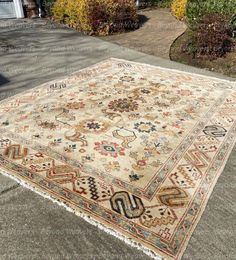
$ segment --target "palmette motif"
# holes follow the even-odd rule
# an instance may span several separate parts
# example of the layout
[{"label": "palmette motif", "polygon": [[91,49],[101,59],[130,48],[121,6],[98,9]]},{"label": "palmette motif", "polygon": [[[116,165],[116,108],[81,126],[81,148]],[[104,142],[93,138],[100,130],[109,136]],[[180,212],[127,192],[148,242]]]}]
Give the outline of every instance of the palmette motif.
[{"label": "palmette motif", "polygon": [[77,210],[82,210],[104,224],[132,238],[167,259],[180,259],[192,231],[200,217],[207,200],[232,148],[235,141],[236,98],[235,83],[189,74],[121,60],[110,59],[62,80],[49,83],[1,102],[0,107],[0,152],[1,168],[51,194]]}]

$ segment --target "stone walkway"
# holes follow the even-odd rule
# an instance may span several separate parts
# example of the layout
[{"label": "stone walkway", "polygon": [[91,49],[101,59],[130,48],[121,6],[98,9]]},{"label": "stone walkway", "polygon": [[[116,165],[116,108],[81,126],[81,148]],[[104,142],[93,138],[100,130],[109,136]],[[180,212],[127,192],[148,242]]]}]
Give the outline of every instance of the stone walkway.
[{"label": "stone walkway", "polygon": [[[121,259],[134,260],[149,260],[149,257],[114,237],[103,232],[92,226],[80,218],[37,194],[20,186],[10,179],[0,174],[0,260],[46,260],[50,259],[73,260],[117,260]],[[65,75],[111,57],[121,58],[149,64],[212,76],[226,78],[225,76],[220,75],[135,51],[97,38],[85,36],[66,28],[58,28],[44,20],[10,20],[6,21],[0,20],[0,100],[48,81]],[[235,206],[236,202],[235,189],[236,149],[234,149],[223,173],[217,183],[203,215],[192,237],[182,260],[197,259],[195,260],[207,259],[212,260],[235,259],[236,252],[235,243]]]},{"label": "stone walkway", "polygon": [[100,38],[106,41],[112,42],[125,47],[133,49],[151,55],[164,58],[169,59],[169,52],[171,45],[175,39],[179,36],[185,31],[187,27],[184,23],[177,20],[173,17],[168,9],[157,9],[155,10],[144,10],[139,12],[140,16],[143,21],[143,25],[138,30],[126,33],[102,37]]}]

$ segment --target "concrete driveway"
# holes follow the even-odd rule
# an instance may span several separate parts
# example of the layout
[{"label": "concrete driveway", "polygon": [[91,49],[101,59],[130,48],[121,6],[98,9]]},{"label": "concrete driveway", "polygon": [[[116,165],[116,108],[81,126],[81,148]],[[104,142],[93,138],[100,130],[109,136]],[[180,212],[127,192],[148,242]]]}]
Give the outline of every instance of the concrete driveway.
[{"label": "concrete driveway", "polygon": [[[105,233],[57,205],[22,187],[10,179],[0,174],[0,259],[48,259],[125,259],[134,260],[141,259],[151,259],[139,251],[127,245],[123,242]],[[208,75],[225,78],[225,77],[138,52],[95,38],[84,36],[70,29],[59,27],[45,20],[0,20],[0,98],[2,99],[51,80],[88,66],[110,57],[116,57],[136,61]],[[236,178],[235,172],[236,166],[236,150],[235,148],[216,186],[205,211],[191,239],[183,259],[210,259],[214,260],[235,259],[236,253],[235,241],[236,225],[235,217],[236,209],[236,198],[235,194]]]}]

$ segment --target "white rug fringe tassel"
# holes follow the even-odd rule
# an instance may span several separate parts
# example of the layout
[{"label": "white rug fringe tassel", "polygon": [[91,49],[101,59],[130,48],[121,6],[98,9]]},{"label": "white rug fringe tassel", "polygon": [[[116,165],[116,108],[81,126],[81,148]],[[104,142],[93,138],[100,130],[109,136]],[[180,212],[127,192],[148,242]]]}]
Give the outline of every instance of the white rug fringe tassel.
[{"label": "white rug fringe tassel", "polygon": [[107,233],[112,235],[123,241],[127,244],[140,250],[152,258],[156,260],[163,260],[163,258],[155,253],[151,250],[133,240],[118,232],[108,227],[107,227],[103,224],[99,223],[99,222],[88,215],[84,213],[75,210],[64,203],[59,201],[50,195],[44,192],[38,190],[37,187],[34,187],[30,185],[26,182],[8,173],[4,170],[0,168],[0,173],[3,175],[12,179],[18,183],[22,186],[36,193],[45,198],[50,200],[54,203],[58,204],[58,205],[63,207],[68,211],[73,213],[82,218],[86,221],[94,226],[95,226]]}]

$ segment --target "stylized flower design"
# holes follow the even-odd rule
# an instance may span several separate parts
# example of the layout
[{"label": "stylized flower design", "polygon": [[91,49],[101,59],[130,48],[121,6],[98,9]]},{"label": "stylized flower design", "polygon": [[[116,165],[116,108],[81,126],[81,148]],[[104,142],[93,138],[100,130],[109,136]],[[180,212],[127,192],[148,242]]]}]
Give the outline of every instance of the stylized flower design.
[{"label": "stylized flower design", "polygon": [[124,148],[120,147],[119,146],[118,144],[111,142],[104,141],[100,142],[95,142],[95,147],[93,148],[101,154],[107,156],[109,155],[115,158],[119,156],[117,155],[123,156],[125,155]]},{"label": "stylized flower design", "polygon": [[154,125],[150,122],[144,122],[140,121],[142,122],[136,123],[134,124],[134,128],[137,130],[142,133],[142,132],[149,133],[155,131],[156,131],[156,126]]},{"label": "stylized flower design", "polygon": [[132,170],[132,172],[129,176],[129,178],[131,182],[141,180],[139,179],[143,177],[143,175],[140,175],[136,173],[135,174]]},{"label": "stylized flower design", "polygon": [[108,162],[110,163],[103,165],[105,166],[105,170],[108,172],[115,171],[120,171],[120,166],[119,162]]},{"label": "stylized flower design", "polygon": [[192,95],[192,91],[185,89],[181,89],[176,92],[182,96],[188,96]]},{"label": "stylized flower design", "polygon": [[138,160],[137,163],[138,166],[146,166],[147,162],[146,164],[146,160]]},{"label": "stylized flower design", "polygon": [[124,98],[122,99],[114,100],[109,103],[108,105],[109,109],[110,109],[117,112],[117,111],[122,113],[123,112],[127,112],[134,111],[138,109],[138,103],[130,98]]},{"label": "stylized flower design", "polygon": [[77,125],[74,127],[79,131],[87,133],[87,132],[94,133],[100,133],[108,129],[109,125],[108,123],[102,120],[97,120],[92,119],[88,120],[84,120],[82,121]]},{"label": "stylized flower design", "polygon": [[120,81],[125,82],[130,82],[134,81],[134,78],[130,76],[122,76],[121,78],[120,76]]},{"label": "stylized flower design", "polygon": [[165,100],[161,99],[163,100],[156,100],[154,104],[156,107],[157,105],[159,109],[160,108],[161,111],[161,108],[168,108],[170,105],[169,101]]},{"label": "stylized flower design", "polygon": [[102,124],[100,122],[90,121],[92,122],[87,122],[85,125],[85,127],[91,130],[95,130],[94,131],[98,130],[102,128]]},{"label": "stylized flower design", "polygon": [[46,129],[55,130],[57,127],[57,125],[53,122],[46,121],[42,121],[38,123],[39,126]]},{"label": "stylized flower design", "polygon": [[76,109],[81,109],[85,107],[85,104],[82,102],[78,102],[74,101],[76,102],[70,102],[66,104],[66,107],[69,109],[75,109],[78,110]]},{"label": "stylized flower design", "polygon": [[163,112],[162,116],[163,114],[163,117],[168,117],[172,115],[172,113],[168,111],[167,112]]},{"label": "stylized flower design", "polygon": [[151,90],[144,88],[143,87],[140,91],[141,93],[147,95],[151,93]]}]

